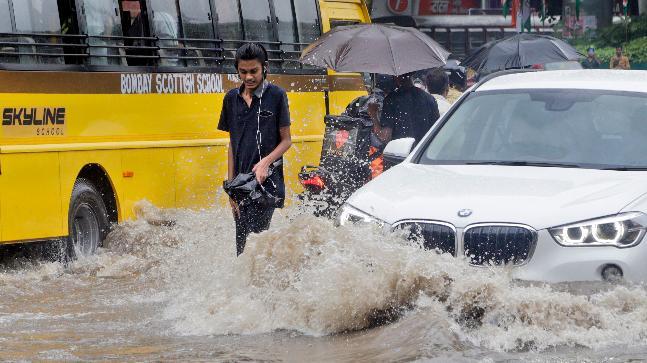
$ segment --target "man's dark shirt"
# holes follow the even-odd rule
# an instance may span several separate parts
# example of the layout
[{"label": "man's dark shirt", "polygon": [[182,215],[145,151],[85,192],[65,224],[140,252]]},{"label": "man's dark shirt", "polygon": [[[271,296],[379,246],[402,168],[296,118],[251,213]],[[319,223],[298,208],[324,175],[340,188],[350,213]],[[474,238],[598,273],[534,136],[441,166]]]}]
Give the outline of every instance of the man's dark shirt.
[{"label": "man's dark shirt", "polygon": [[[265,81],[262,92],[260,87],[255,91],[249,108],[242,96],[244,86],[229,91],[225,96],[219,122],[218,129],[230,133],[230,144],[234,158],[234,175],[251,172],[254,165],[258,163],[260,158],[268,155],[275,149],[280,142],[280,128],[290,126],[290,119],[287,95],[283,89]],[[285,196],[285,189],[282,165],[275,170],[273,175],[262,185],[270,192],[283,200]],[[259,157],[257,138],[259,104],[261,104],[260,123],[260,147],[262,157]]]},{"label": "man's dark shirt", "polygon": [[599,69],[600,67],[600,63],[596,58],[590,59],[588,57],[581,63],[584,69]]},{"label": "man's dark shirt", "polygon": [[433,125],[439,117],[439,112],[437,103],[433,96],[422,90],[414,86],[400,87],[385,97],[380,123],[383,128],[392,128],[392,140],[402,138],[413,137],[418,143],[422,138]]}]

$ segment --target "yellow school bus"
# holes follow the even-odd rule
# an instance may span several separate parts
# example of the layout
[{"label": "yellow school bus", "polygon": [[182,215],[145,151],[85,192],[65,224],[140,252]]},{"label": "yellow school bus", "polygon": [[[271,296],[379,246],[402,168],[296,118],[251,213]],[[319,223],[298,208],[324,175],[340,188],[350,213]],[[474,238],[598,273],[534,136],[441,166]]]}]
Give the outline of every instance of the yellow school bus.
[{"label": "yellow school bus", "polygon": [[359,74],[339,74],[299,64],[300,51],[333,26],[370,21],[363,0],[0,0],[0,109],[2,120],[0,135],[0,244],[68,238],[68,244],[85,253],[93,252],[105,236],[110,225],[134,217],[133,205],[144,198],[161,208],[207,208],[217,204],[217,193],[226,175],[228,134],[216,130],[224,92],[239,85],[233,66],[234,50],[244,42],[254,41],[263,43],[270,53],[270,81],[288,90],[294,146],[286,157],[286,179],[289,190],[298,191],[297,173],[300,165],[317,163],[321,146],[324,114],[341,112],[348,102],[365,91]]}]

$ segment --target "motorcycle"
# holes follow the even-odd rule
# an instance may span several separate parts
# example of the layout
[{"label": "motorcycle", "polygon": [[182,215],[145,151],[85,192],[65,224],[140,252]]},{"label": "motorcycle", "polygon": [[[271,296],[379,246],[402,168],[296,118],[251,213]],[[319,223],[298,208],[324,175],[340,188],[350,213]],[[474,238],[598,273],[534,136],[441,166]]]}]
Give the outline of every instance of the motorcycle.
[{"label": "motorcycle", "polygon": [[312,210],[314,215],[334,218],[338,209],[350,196],[354,192],[371,179],[371,173],[370,166],[371,158],[369,154],[370,146],[370,136],[373,124],[370,118],[345,115],[329,115],[324,118],[325,126],[326,124],[319,166],[304,165],[299,174],[299,180],[305,191],[299,197],[304,205]]}]

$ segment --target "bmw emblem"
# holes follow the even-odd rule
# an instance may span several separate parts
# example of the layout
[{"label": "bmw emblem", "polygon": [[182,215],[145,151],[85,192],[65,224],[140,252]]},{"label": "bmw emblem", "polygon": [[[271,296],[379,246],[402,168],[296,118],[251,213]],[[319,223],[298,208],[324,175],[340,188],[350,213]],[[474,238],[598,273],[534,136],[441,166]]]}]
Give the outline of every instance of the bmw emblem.
[{"label": "bmw emblem", "polygon": [[461,217],[469,217],[474,212],[470,209],[462,209],[458,211],[458,216]]}]

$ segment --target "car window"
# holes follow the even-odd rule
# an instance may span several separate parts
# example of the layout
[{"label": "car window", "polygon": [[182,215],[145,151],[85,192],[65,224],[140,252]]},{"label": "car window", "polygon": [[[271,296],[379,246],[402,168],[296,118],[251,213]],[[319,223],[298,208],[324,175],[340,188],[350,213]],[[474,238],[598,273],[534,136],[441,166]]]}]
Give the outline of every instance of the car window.
[{"label": "car window", "polygon": [[492,161],[515,162],[567,163],[587,167],[617,167],[632,166],[647,167],[647,96],[640,94],[571,90],[535,90],[507,92],[493,91],[472,94],[464,101],[439,130],[421,155],[419,162],[428,164],[441,163],[467,163]]}]

